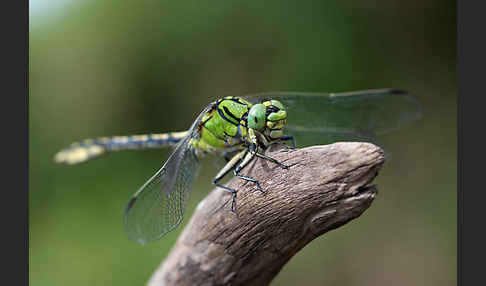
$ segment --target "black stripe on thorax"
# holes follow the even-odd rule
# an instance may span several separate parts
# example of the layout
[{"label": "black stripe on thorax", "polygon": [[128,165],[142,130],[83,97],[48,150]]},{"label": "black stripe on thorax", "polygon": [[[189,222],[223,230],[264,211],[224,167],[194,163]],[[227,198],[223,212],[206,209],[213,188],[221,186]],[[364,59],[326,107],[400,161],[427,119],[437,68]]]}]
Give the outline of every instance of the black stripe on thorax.
[{"label": "black stripe on thorax", "polygon": [[242,122],[245,124],[241,124],[245,127],[249,126],[248,125],[248,118],[249,108],[242,116],[240,122]]},{"label": "black stripe on thorax", "polygon": [[247,106],[249,105],[245,103],[240,101],[240,98],[236,97],[230,97],[232,98],[227,98],[230,100],[239,104],[241,104]]},{"label": "black stripe on thorax", "polygon": [[224,111],[232,118],[238,123],[240,122],[241,118],[236,117],[226,106],[223,106]]},{"label": "black stripe on thorax", "polygon": [[[218,110],[219,115],[226,121],[234,125],[238,126],[243,119],[246,123],[246,119],[248,112],[248,111],[241,117],[243,118],[239,118],[232,113],[230,111],[226,106],[223,106],[223,108],[224,112],[223,112],[220,108],[220,103],[225,100],[230,100],[239,104],[246,106],[248,106],[249,105],[245,103],[240,101],[240,98],[236,97],[229,97],[227,98],[222,98],[218,100],[217,101],[214,107]],[[225,111],[226,114],[230,117],[236,121],[236,123],[230,120],[224,113]],[[247,124],[243,125],[246,126],[246,125]]]},{"label": "black stripe on thorax", "polygon": [[236,125],[237,125],[237,124],[226,117],[222,110],[218,107],[217,109],[219,114],[223,120],[224,120],[231,124]]}]

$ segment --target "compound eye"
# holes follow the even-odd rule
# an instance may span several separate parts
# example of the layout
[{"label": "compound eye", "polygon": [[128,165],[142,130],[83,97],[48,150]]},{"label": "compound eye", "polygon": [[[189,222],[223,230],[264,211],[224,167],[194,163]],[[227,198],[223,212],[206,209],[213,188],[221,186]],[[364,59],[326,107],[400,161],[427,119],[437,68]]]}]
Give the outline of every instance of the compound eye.
[{"label": "compound eye", "polygon": [[261,130],[265,127],[266,111],[266,107],[262,104],[256,104],[251,107],[251,108],[248,114],[248,127],[257,130]]}]

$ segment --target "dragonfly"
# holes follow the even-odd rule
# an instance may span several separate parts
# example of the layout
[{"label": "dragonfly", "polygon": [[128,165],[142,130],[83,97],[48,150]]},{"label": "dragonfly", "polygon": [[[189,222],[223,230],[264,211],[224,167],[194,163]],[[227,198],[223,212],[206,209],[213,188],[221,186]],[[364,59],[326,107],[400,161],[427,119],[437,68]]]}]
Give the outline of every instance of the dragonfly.
[{"label": "dragonfly", "polygon": [[81,163],[112,151],[153,148],[172,146],[174,150],[161,168],[144,184],[135,193],[130,199],[125,209],[124,224],[129,238],[142,245],[159,239],[175,228],[181,223],[193,184],[200,169],[200,158],[208,154],[216,154],[226,159],[226,163],[215,176],[212,182],[215,186],[231,194],[230,210],[234,211],[238,191],[219,183],[221,179],[231,172],[240,179],[252,182],[259,191],[264,192],[257,179],[241,174],[242,169],[256,158],[270,161],[282,168],[289,168],[285,164],[265,155],[265,150],[271,145],[277,143],[290,143],[292,148],[318,144],[328,144],[339,141],[372,141],[378,136],[397,129],[419,118],[421,114],[421,106],[416,97],[398,89],[374,89],[370,90],[336,93],[268,92],[239,97],[231,96],[220,98],[206,106],[187,131],[139,135],[104,137],[76,142],[58,152],[55,156],[55,162],[71,165]]}]

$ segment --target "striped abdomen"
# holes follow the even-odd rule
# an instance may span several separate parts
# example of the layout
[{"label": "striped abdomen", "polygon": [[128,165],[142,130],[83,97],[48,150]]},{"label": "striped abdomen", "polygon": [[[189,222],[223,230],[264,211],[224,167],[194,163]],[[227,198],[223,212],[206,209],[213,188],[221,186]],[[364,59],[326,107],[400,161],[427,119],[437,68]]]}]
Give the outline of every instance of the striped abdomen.
[{"label": "striped abdomen", "polygon": [[55,155],[55,160],[56,162],[70,165],[80,163],[88,160],[107,152],[114,151],[134,149],[138,149],[157,148],[176,145],[182,139],[187,135],[187,131],[179,132],[157,134],[123,136],[105,137],[94,139],[88,139],[81,142],[77,142],[62,150]]}]

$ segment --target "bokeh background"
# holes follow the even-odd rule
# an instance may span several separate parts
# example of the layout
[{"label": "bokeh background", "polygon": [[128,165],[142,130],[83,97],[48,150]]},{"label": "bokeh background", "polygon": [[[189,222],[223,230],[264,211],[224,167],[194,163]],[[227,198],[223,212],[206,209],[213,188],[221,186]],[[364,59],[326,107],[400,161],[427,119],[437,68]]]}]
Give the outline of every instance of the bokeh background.
[{"label": "bokeh background", "polygon": [[[143,247],[128,240],[123,228],[122,217],[128,198],[167,160],[170,150],[126,151],[73,167],[54,165],[52,158],[56,151],[74,141],[90,137],[184,130],[206,104],[218,97],[276,90],[319,91],[334,92],[387,87],[403,88],[415,94],[423,104],[423,119],[381,138],[393,156],[377,177],[380,193],[370,208],[359,218],[317,239],[297,254],[277,276],[271,285],[456,285],[456,185],[457,133],[456,20],[455,1],[435,0],[314,1],[227,1],[107,0],[87,1],[65,0],[31,0],[30,4],[29,193],[29,271],[30,285],[143,285],[171,248],[183,227],[178,228],[159,241]],[[212,188],[210,180],[217,170],[209,157],[191,196],[185,224],[196,205]]]}]

